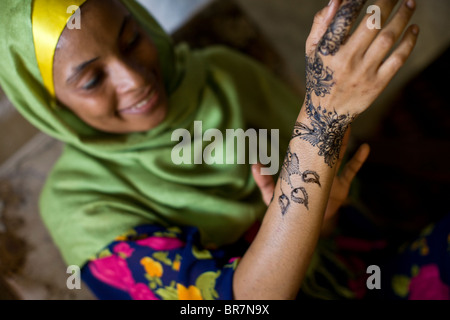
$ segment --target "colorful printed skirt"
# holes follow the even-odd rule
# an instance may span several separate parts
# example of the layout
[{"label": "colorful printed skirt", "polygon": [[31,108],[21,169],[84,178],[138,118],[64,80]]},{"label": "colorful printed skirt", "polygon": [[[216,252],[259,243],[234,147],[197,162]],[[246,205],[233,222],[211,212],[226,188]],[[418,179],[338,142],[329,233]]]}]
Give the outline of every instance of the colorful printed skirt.
[{"label": "colorful printed skirt", "polygon": [[[415,241],[405,244],[399,249],[393,250],[387,241],[381,237],[373,226],[362,218],[350,208],[341,213],[341,220],[348,230],[349,223],[355,225],[354,232],[341,232],[329,239],[321,239],[297,299],[423,299],[450,300],[450,215],[438,223],[426,228]],[[193,227],[181,227],[164,228],[153,225],[140,226],[117,238],[82,268],[82,279],[99,299],[196,300],[233,300],[232,280],[234,272],[240,260],[251,242],[251,235],[231,246],[218,249],[207,249],[202,247],[197,229]]]}]

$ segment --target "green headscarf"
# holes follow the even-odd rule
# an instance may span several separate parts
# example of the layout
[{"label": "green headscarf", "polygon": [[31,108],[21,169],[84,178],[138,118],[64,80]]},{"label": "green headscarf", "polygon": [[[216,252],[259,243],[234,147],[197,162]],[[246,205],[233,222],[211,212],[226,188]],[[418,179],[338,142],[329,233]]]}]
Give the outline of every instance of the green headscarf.
[{"label": "green headscarf", "polygon": [[171,151],[178,142],[171,140],[172,131],[181,128],[189,130],[194,138],[194,121],[202,121],[204,131],[215,127],[225,133],[225,129],[251,128],[280,129],[280,156],[282,161],[301,102],[299,98],[292,93],[268,71],[248,58],[223,47],[218,47],[192,52],[185,44],[174,48],[170,39],[146,10],[133,0],[121,0],[152,37],[158,49],[166,87],[169,94],[169,112],[163,123],[148,132],[118,135],[101,132],[87,125],[67,109],[58,107],[44,85],[36,59],[31,22],[32,0],[3,0],[0,12],[0,85],[21,114],[43,132],[65,143],[64,151],[49,175],[40,198],[40,210],[44,221],[67,264],[81,266],[119,235],[134,227],[144,224],[159,224],[166,227],[175,225],[199,227],[203,244],[219,246],[235,242],[256,220],[261,219],[266,209],[251,173],[250,165],[175,165],[171,159]]}]

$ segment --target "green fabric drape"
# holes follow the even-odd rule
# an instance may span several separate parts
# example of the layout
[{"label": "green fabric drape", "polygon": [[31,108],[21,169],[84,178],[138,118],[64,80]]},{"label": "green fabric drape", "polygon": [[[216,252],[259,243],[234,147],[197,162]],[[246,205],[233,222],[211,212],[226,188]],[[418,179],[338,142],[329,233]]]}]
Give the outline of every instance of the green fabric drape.
[{"label": "green fabric drape", "polygon": [[48,177],[40,198],[40,212],[45,223],[67,264],[81,266],[92,256],[119,235],[140,224],[155,223],[165,226],[186,225],[199,227],[204,245],[218,246],[233,243],[257,220],[262,218],[265,208],[251,173],[250,165],[174,165],[171,159],[171,151],[178,142],[171,140],[172,131],[181,128],[189,130],[194,138],[194,121],[202,121],[203,132],[214,127],[225,133],[225,129],[251,128],[280,129],[280,165],[302,102],[265,68],[243,55],[220,46],[194,52],[185,45],[173,46],[171,40],[146,10],[133,0],[121,0],[152,37],[158,49],[167,90],[169,94],[169,112],[163,123],[148,132],[119,135],[103,133],[87,125],[69,111],[56,105],[44,87],[35,57],[31,21],[31,0],[3,0],[0,12],[0,85],[21,114],[43,132],[65,143],[63,152]]}]

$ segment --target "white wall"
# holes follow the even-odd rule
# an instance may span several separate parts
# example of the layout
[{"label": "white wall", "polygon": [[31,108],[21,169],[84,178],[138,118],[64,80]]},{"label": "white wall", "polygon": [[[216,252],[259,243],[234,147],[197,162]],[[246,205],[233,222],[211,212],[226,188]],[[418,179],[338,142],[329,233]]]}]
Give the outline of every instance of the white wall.
[{"label": "white wall", "polygon": [[193,14],[198,10],[211,1],[212,0],[137,0],[140,2],[151,12],[160,23],[165,30],[169,33],[173,31],[184,22]]}]

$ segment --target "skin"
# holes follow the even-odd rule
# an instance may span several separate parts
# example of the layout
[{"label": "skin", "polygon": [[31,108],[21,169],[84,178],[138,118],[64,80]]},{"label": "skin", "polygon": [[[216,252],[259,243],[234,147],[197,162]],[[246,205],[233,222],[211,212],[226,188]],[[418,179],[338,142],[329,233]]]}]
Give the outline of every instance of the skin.
[{"label": "skin", "polygon": [[[119,1],[89,0],[81,8],[81,16],[82,22],[80,30],[66,28],[62,34],[55,53],[54,66],[54,80],[56,96],[59,102],[70,110],[86,123],[95,128],[104,132],[122,134],[136,132],[145,132],[157,126],[165,119],[168,108],[168,104],[159,61],[158,52],[150,37],[130,15],[126,8]],[[128,108],[148,99],[152,92],[156,93],[151,102],[151,110],[140,114],[128,114],[118,111]],[[84,66],[80,72],[75,71]]]},{"label": "skin", "polygon": [[[296,172],[314,171],[320,184],[305,182],[300,175],[294,174],[290,176],[291,186],[280,177],[273,190],[273,184],[261,177],[255,177],[263,192],[264,199],[268,198],[267,194],[273,192],[273,200],[269,205],[259,232],[237,267],[233,279],[234,299],[295,299],[299,291],[318,241],[326,212],[335,210],[327,207],[342,200],[342,194],[330,192],[340,181],[335,179],[339,163],[325,158],[317,144],[313,144],[300,133],[293,136],[289,146],[290,154],[296,154],[299,160],[289,164],[289,173]],[[365,19],[351,36],[350,31],[353,23],[349,23],[345,28],[337,28],[334,16],[342,16],[346,11],[342,8],[361,4],[361,0],[334,0],[331,4],[317,14],[306,47],[307,58],[321,58],[324,67],[332,76],[332,82],[326,77],[321,86],[327,91],[311,90],[311,81],[307,87],[307,96],[296,122],[312,129],[316,119],[307,113],[311,107],[333,113],[337,119],[343,119],[344,127],[333,124],[321,129],[331,130],[340,129],[336,134],[336,141],[327,141],[335,153],[341,154],[344,129],[371,105],[406,61],[415,46],[419,31],[417,26],[406,27],[415,9],[415,2],[401,1],[400,9],[393,14],[394,6],[400,1],[392,0],[379,0],[374,4],[380,6],[384,23],[393,12],[392,20],[380,30],[371,30],[366,27]],[[368,149],[363,146],[344,171],[341,182],[347,185],[368,154]],[[330,37],[328,32],[328,39],[340,39],[330,50],[324,48],[323,40],[329,29],[339,33],[337,37]],[[304,188],[308,196],[308,205],[294,201],[301,194],[295,191],[300,187]],[[291,199],[289,210],[285,210],[288,198]],[[319,118],[324,119],[327,115],[320,113]],[[321,122],[319,126],[324,126],[329,122]],[[349,190],[344,188],[344,195]],[[400,38],[399,44],[394,48]]]}]

